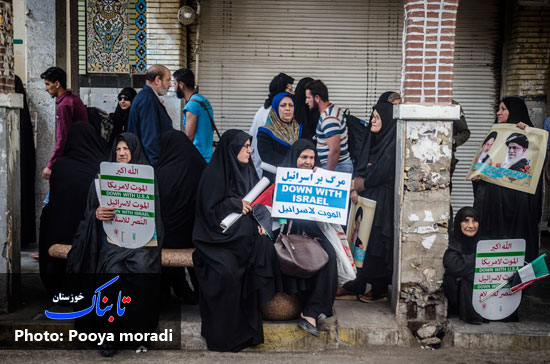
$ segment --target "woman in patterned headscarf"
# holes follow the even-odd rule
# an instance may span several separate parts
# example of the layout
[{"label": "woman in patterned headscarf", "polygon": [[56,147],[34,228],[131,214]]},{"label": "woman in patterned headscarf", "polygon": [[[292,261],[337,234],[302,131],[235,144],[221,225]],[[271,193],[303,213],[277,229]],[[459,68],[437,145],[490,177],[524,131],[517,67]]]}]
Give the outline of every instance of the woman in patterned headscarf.
[{"label": "woman in patterned headscarf", "polygon": [[[283,160],[291,146],[295,141],[301,138],[302,126],[294,119],[294,107],[295,103],[292,95],[286,92],[283,92],[276,95],[273,99],[272,104],[272,108],[269,114],[268,120],[266,125],[258,129],[257,139],[258,150],[261,160],[274,166],[279,166]],[[264,171],[264,175],[274,182],[274,174]]]}]

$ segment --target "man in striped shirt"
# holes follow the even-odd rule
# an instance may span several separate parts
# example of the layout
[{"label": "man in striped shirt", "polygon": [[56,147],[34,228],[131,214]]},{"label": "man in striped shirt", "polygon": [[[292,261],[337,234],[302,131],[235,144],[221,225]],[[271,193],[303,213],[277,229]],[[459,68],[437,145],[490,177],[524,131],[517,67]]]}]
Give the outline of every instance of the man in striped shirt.
[{"label": "man in striped shirt", "polygon": [[317,151],[322,164],[323,168],[340,172],[353,173],[353,167],[348,150],[348,145],[347,126],[343,114],[343,110],[330,103],[328,97],[328,90],[325,84],[319,80],[314,80],[306,85],[306,103],[310,109],[318,109],[320,113],[319,121],[316,130]]}]

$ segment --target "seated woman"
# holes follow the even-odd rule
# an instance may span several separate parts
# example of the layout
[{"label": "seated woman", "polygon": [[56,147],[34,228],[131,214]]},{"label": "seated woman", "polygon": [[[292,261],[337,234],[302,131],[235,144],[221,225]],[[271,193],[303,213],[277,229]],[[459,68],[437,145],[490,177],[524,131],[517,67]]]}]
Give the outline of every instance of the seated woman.
[{"label": "seated woman", "polygon": [[66,147],[62,156],[58,158],[52,167],[52,172],[49,180],[50,194],[49,203],[43,208],[40,220],[39,245],[39,262],[41,278],[50,295],[60,293],[62,279],[65,272],[66,261],[49,257],[48,249],[55,243],[72,244],[73,238],[86,209],[86,198],[91,183],[98,172],[100,162],[106,159],[103,143],[92,125],[86,122],[76,122],[71,127],[68,134]]},{"label": "seated woman", "polygon": [[[317,326],[318,322],[325,318],[333,315],[332,309],[338,286],[338,276],[336,256],[336,252],[316,222],[303,220],[294,220],[291,233],[303,231],[309,236],[318,238],[321,245],[329,257],[328,263],[312,277],[305,279],[283,276],[283,284],[284,290],[288,295],[297,294],[302,298],[303,306],[298,326],[307,332],[315,336],[320,335]],[[281,167],[313,169],[321,166],[316,149],[311,141],[303,139],[294,143],[281,163]]]},{"label": "seated woman", "polygon": [[[387,290],[392,278],[394,233],[393,219],[394,213],[395,171],[396,135],[396,122],[393,118],[393,103],[382,101],[374,106],[371,121],[371,132],[365,141],[352,184],[351,200],[356,203],[359,195],[377,202],[371,230],[366,250],[366,255],[363,267],[358,269],[357,278],[353,281],[348,282],[339,289],[338,295],[346,295],[355,294],[360,301],[367,303],[388,300]],[[368,294],[364,294],[368,282],[372,285],[372,289]]]},{"label": "seated woman", "polygon": [[473,324],[479,324],[485,321],[474,309],[472,305],[473,283],[474,278],[476,249],[479,238],[479,216],[476,210],[471,207],[464,207],[457,212],[454,222],[454,232],[443,258],[443,264],[445,268],[444,281],[444,290],[449,303],[449,314],[458,314],[461,320]]},{"label": "seated woman", "polygon": [[[263,343],[262,310],[263,306],[272,299],[275,293],[275,275],[276,259],[274,247],[269,238],[260,234],[261,230],[252,216],[250,204],[242,199],[259,180],[250,157],[251,151],[251,136],[239,130],[228,130],[223,134],[210,162],[204,171],[197,191],[195,223],[193,233],[193,242],[196,249],[193,255],[194,266],[200,287],[199,299],[202,328],[201,332],[210,350],[236,352],[248,347]],[[232,212],[244,215],[224,233],[220,226],[221,221]]]},{"label": "seated woman", "polygon": [[[257,136],[258,153],[262,161],[276,167],[280,165],[292,144],[297,140],[301,138],[302,126],[294,119],[294,99],[292,95],[286,92],[278,93],[273,99],[272,105],[266,125],[259,128]],[[272,183],[275,179],[275,174],[265,171],[263,175],[269,178]]]},{"label": "seated woman", "polygon": [[[177,130],[170,130],[160,135],[161,152],[155,170],[161,204],[161,212],[164,229],[164,237],[163,248],[180,249],[193,247],[192,236],[195,217],[195,199],[199,181],[203,171],[207,165],[203,157],[184,133]],[[179,298],[185,303],[196,303],[197,299],[196,295],[198,287],[193,269],[187,268],[194,286],[195,292],[188,285],[186,279],[185,268],[162,267],[163,283],[163,297],[168,299],[171,295],[171,286]]]},{"label": "seated woman", "polygon": [[[75,236],[73,247],[68,255],[67,272],[78,274],[74,277],[90,277],[84,273],[96,273],[96,280],[102,284],[110,280],[115,275],[120,276],[116,286],[110,286],[102,291],[102,295],[108,297],[116,297],[119,290],[131,298],[131,305],[126,306],[124,315],[116,318],[114,322],[107,322],[105,317],[98,317],[95,322],[87,325],[98,325],[97,330],[108,332],[154,332],[158,323],[159,307],[159,275],[161,268],[161,249],[164,236],[157,187],[155,187],[155,234],[149,243],[139,248],[132,249],[119,246],[106,235],[102,223],[115,219],[114,207],[101,207],[97,195],[95,184],[92,184],[89,192],[85,218],[81,223]],[[148,165],[148,161],[136,136],[130,133],[123,133],[115,139],[115,143],[110,160],[114,162]],[[101,354],[105,356],[111,356],[115,353],[110,342],[102,346]]]}]

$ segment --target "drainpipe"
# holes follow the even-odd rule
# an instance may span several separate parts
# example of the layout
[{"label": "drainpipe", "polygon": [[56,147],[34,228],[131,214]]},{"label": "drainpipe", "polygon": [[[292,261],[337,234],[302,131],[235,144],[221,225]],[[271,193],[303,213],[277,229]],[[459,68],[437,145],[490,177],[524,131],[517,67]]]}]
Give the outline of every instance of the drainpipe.
[{"label": "drainpipe", "polygon": [[195,84],[198,85],[199,83],[199,68],[200,46],[200,27],[201,23],[200,18],[200,12],[201,4],[200,0],[196,0],[197,8],[196,12],[197,26],[196,38],[195,55]]}]

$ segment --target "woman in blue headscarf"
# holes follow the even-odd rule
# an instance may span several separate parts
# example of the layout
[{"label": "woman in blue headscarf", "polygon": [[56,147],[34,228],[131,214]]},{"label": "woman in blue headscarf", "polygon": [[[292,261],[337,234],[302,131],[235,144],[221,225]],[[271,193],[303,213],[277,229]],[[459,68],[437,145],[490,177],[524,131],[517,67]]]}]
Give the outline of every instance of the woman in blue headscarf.
[{"label": "woman in blue headscarf", "polygon": [[[297,140],[301,138],[302,126],[298,123],[294,117],[294,108],[295,102],[293,97],[290,93],[282,92],[274,96],[272,103],[272,108],[269,114],[268,120],[266,125],[258,129],[257,139],[258,151],[262,161],[276,167],[280,165],[293,143]],[[264,170],[264,175],[274,182],[275,175]]]}]

